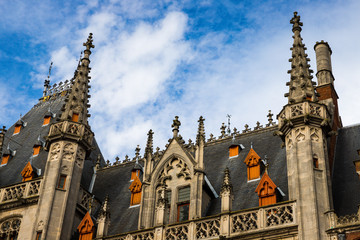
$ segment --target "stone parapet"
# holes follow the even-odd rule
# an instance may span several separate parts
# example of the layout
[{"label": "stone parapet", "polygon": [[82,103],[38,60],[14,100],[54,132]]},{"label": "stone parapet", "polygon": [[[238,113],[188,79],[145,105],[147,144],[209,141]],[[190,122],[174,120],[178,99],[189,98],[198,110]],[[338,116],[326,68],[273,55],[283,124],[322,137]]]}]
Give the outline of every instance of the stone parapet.
[{"label": "stone parapet", "polygon": [[279,122],[278,125],[279,131],[285,134],[293,128],[306,124],[312,125],[320,127],[326,127],[330,128],[330,124],[331,118],[329,113],[325,105],[314,102],[306,101],[296,104],[289,104],[284,107],[277,117]]},{"label": "stone parapet", "polygon": [[[269,232],[278,231],[279,234],[297,236],[297,226],[296,205],[296,201],[288,201],[268,206],[227,213],[218,215],[164,226],[155,228],[151,228],[118,235],[104,237],[100,239],[134,240],[141,239],[159,240],[172,239],[186,239],[190,240],[205,239],[218,239],[227,238],[236,239],[239,237],[247,239],[248,236],[254,236],[258,234],[265,236]],[[230,231],[225,231],[223,225],[230,226]],[[156,234],[160,232],[163,234]]]},{"label": "stone parapet", "polygon": [[62,121],[51,125],[50,129],[49,134],[47,137],[48,143],[46,144],[50,145],[49,143],[59,139],[73,140],[83,145],[87,151],[91,150],[94,135],[93,133],[88,126],[85,125],[80,123],[69,121]]},{"label": "stone parapet", "polygon": [[2,208],[3,209],[7,208],[7,206],[12,207],[15,205],[19,204],[19,205],[27,203],[37,202],[40,192],[42,179],[41,178],[37,178],[37,179],[30,181],[17,184],[6,187],[0,189],[0,212]]}]

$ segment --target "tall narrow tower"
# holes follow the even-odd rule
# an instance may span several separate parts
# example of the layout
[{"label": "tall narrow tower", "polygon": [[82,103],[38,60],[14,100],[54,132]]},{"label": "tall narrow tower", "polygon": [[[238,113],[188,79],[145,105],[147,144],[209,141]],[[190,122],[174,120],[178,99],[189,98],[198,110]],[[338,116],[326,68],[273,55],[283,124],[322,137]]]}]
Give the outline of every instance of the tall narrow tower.
[{"label": "tall narrow tower", "polygon": [[316,53],[317,71],[316,75],[318,83],[316,90],[319,94],[319,102],[325,104],[327,107],[331,116],[331,120],[330,122],[333,133],[328,139],[329,162],[330,170],[332,169],[335,150],[336,138],[335,132],[342,127],[341,119],[340,119],[338,107],[338,96],[335,89],[334,84],[335,79],[332,72],[331,57],[332,52],[330,47],[328,43],[323,41],[315,43],[314,49]]},{"label": "tall narrow tower", "polygon": [[314,88],[315,83],[312,79],[310,67],[304,45],[300,34],[302,23],[296,12],[290,22],[293,26],[292,30],[294,34],[294,42],[292,48],[291,68],[288,72],[290,75],[290,81],[286,83],[289,87],[289,92],[284,95],[288,98],[288,104],[284,106],[278,116],[279,126],[279,133],[285,142],[287,163],[289,195],[289,200],[297,200],[297,214],[299,225],[299,239],[310,239],[314,240],[321,239],[326,239],[326,235],[325,231],[327,228],[324,213],[331,209],[330,178],[330,174],[328,162],[328,154],[326,141],[327,133],[332,129],[329,122],[330,116],[326,105],[319,103],[318,96]]},{"label": "tall narrow tower", "polygon": [[72,86],[63,106],[61,116],[59,121],[51,125],[49,133],[47,137],[47,146],[49,152],[45,169],[41,193],[33,231],[33,239],[40,235],[42,239],[70,239],[77,201],[84,162],[86,155],[90,153],[93,139],[93,134],[88,124],[87,118],[89,117],[88,110],[89,106],[88,101],[89,96],[88,93],[90,76],[89,57],[91,53],[90,49],[94,47],[92,43],[92,34],[90,34],[85,45],[84,56],[79,64],[72,80]]}]

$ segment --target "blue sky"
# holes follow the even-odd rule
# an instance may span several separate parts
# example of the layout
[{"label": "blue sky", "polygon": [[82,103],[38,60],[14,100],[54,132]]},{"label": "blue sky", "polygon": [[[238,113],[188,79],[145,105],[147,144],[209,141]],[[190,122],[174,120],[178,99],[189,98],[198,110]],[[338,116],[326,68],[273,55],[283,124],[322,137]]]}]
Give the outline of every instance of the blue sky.
[{"label": "blue sky", "polygon": [[0,8],[0,95],[2,100],[0,104],[1,124],[10,127],[19,117],[20,113],[25,114],[42,95],[43,82],[47,75],[50,62],[54,61],[51,84],[71,78],[88,33],[93,32],[95,48],[91,57],[92,77],[90,122],[105,158],[112,160],[117,156],[124,160],[125,155],[133,156],[137,143],[144,150],[148,131],[151,127],[154,132],[154,147],[158,146],[162,149],[172,135],[171,130],[172,119],[177,115],[182,123],[180,134],[186,139],[195,139],[199,115],[205,116],[205,127],[207,139],[210,133],[219,136],[221,123],[227,121],[226,114],[232,114],[231,125],[242,131],[246,123],[252,128],[258,120],[265,126],[269,108],[276,115],[287,102],[283,95],[288,90],[285,84],[289,79],[287,71],[290,67],[288,60],[291,56],[292,32],[289,22],[294,11],[298,11],[304,24],[302,34],[311,62],[311,67],[316,73],[316,64],[313,47],[316,41],[327,40],[333,51],[332,61],[336,87],[339,98],[340,114],[345,125],[357,124],[360,119],[359,104],[360,77],[359,43],[360,1],[210,1],[149,1],[133,0],[111,1],[0,1]]}]

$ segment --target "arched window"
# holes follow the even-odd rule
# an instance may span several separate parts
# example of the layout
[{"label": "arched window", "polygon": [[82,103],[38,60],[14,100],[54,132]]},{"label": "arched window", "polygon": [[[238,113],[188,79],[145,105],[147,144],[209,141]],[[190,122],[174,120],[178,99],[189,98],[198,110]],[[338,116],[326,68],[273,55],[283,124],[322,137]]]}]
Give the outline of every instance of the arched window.
[{"label": "arched window", "polygon": [[0,239],[4,239],[8,240],[8,239],[12,240],[16,240],[18,238],[19,228],[20,230],[21,220],[18,218],[11,218],[13,219],[8,219],[0,223]]}]

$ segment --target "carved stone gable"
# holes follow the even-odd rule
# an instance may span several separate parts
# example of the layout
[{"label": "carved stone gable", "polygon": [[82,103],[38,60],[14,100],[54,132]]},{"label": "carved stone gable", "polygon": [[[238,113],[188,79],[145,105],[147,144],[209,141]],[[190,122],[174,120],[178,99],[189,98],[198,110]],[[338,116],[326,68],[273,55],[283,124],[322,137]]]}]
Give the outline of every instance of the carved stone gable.
[{"label": "carved stone gable", "polygon": [[185,180],[191,179],[191,174],[190,169],[184,160],[177,158],[173,158],[165,164],[162,171],[158,178],[158,182],[162,184],[166,184],[166,181],[178,178],[184,177]]}]

